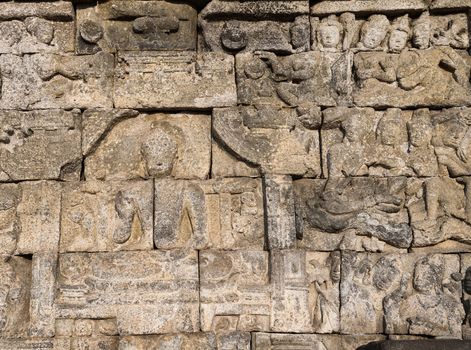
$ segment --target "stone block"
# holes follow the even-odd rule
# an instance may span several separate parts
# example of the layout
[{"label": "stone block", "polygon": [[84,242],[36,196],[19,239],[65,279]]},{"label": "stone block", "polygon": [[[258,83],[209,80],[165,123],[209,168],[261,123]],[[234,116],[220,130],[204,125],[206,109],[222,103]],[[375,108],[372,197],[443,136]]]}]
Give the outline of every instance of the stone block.
[{"label": "stone block", "polygon": [[118,350],[119,344],[119,339],[117,336],[117,330],[116,319],[57,319],[55,325],[56,335],[54,339],[54,349],[63,350],[71,350],[85,348],[105,350]]},{"label": "stone block", "polygon": [[321,117],[320,109],[316,107],[308,111],[302,110],[306,113],[299,116],[295,109],[289,108],[277,107],[270,105],[253,106],[218,109],[213,110],[213,130],[217,139],[239,158],[249,164],[259,167],[262,173],[299,175],[313,177],[320,176],[321,171],[319,155],[320,153],[319,134],[317,129],[320,125]]},{"label": "stone block", "polygon": [[264,180],[266,217],[267,223],[266,227],[268,240],[268,246],[270,250],[275,249],[282,249],[295,248],[296,244],[295,205],[293,186],[291,177],[287,176],[265,175]]},{"label": "stone block", "polygon": [[337,333],[340,328],[340,318],[339,311],[340,305],[339,292],[340,270],[340,252],[313,252],[301,250],[273,250],[271,254],[271,272],[272,294],[271,317],[271,331],[277,332],[300,333],[314,332],[319,333]]},{"label": "stone block", "polygon": [[403,334],[461,338],[462,333],[461,326],[465,314],[461,302],[462,296],[459,255],[441,254],[383,254],[342,252],[341,284],[341,333],[352,334],[367,333]]},{"label": "stone block", "polygon": [[33,111],[29,112],[11,111],[0,111],[0,123],[3,127],[0,133],[0,181],[38,180],[43,179],[60,180],[79,180],[81,158],[80,151],[80,113],[73,111],[50,110],[52,111]]},{"label": "stone block", "polygon": [[129,250],[148,250],[153,249],[153,185],[151,181],[109,182],[91,181],[75,183],[69,183],[64,186],[61,209],[61,227],[60,252],[87,252]]},{"label": "stone block", "polygon": [[272,333],[252,333],[252,342],[254,350],[266,350],[287,349],[293,348],[303,350],[356,350],[358,346],[359,346],[372,341],[384,339],[385,337],[381,335],[357,335],[353,336],[345,335],[300,334]]},{"label": "stone block", "polygon": [[305,179],[294,181],[294,187],[296,203],[296,217],[298,241],[298,247],[322,251],[339,250],[393,251],[402,250],[410,247],[413,240],[413,236],[406,207],[406,197],[407,179],[403,177],[380,178],[368,177],[353,178]]},{"label": "stone block", "polygon": [[55,285],[57,270],[57,252],[42,252],[33,255],[32,262],[32,276],[31,285],[30,306],[29,310],[30,314],[30,328],[28,334],[30,337],[44,338],[54,337],[55,333],[55,311],[54,307],[55,289]]},{"label": "stone block", "polygon": [[193,332],[199,329],[198,265],[196,252],[174,250],[172,251],[143,251],[104,253],[78,253],[60,254],[59,259],[56,302],[57,318],[90,318],[94,319],[117,318],[117,328],[120,335],[133,335],[186,332]]},{"label": "stone block", "polygon": [[450,107],[467,105],[471,104],[470,83],[470,60],[466,52],[461,52],[445,46],[428,50],[404,50],[400,54],[380,52],[362,52],[356,53],[354,59],[355,85],[353,95],[354,103],[359,106],[368,106],[378,108],[390,107],[413,108],[428,106],[433,107]]},{"label": "stone block", "polygon": [[216,251],[200,251],[200,292],[201,330],[206,331],[222,329],[226,331],[268,331],[270,326],[270,291],[268,265],[268,253],[263,251]]},{"label": "stone block", "polygon": [[216,336],[212,333],[183,333],[181,334],[153,335],[143,336],[129,336],[123,337],[120,341],[119,350],[136,350],[159,349],[186,350],[217,350]]},{"label": "stone block", "polygon": [[463,279],[463,297],[462,299],[464,308],[466,315],[463,324],[462,329],[463,335],[463,339],[471,340],[471,254],[461,254],[461,276]]},{"label": "stone block", "polygon": [[202,39],[203,47],[212,51],[234,53],[244,51],[269,51],[287,54],[305,51],[309,50],[309,39],[310,31],[308,1],[256,1],[246,2],[224,1],[213,1],[199,14],[199,23],[202,29]]},{"label": "stone block", "polygon": [[130,52],[118,54],[114,83],[115,90],[114,101],[115,107],[120,108],[155,109],[207,109],[215,107],[221,107],[232,106],[236,104],[236,89],[234,79],[234,61],[232,56],[216,53],[197,54],[193,52]]},{"label": "stone block", "polygon": [[31,254],[39,252],[57,252],[59,239],[60,208],[61,192],[61,184],[48,181],[42,181],[40,182],[24,182],[16,184],[0,184],[0,234],[12,234],[15,238],[15,254]]},{"label": "stone block", "polygon": [[196,50],[196,39],[197,11],[188,4],[176,4],[164,1],[139,1],[113,0],[105,2],[100,2],[94,6],[80,5],[77,10],[77,32],[76,37],[77,53],[82,54],[95,53],[102,50],[106,52],[130,51],[167,50]]},{"label": "stone block", "polygon": [[30,259],[22,257],[10,256],[14,250],[14,237],[10,234],[2,234],[0,237],[0,297],[0,339],[17,338],[27,338],[30,325],[30,304],[32,273],[32,264]]},{"label": "stone block", "polygon": [[217,141],[213,140],[212,142],[211,157],[212,161],[211,174],[211,178],[234,177],[260,177],[260,172],[257,166],[247,163],[237,157],[229,152],[225,147],[220,145]]},{"label": "stone block", "polygon": [[71,56],[47,54],[38,54],[23,56],[8,54],[0,55],[0,66],[2,82],[2,92],[0,98],[0,109],[18,109],[22,110],[37,109],[68,109],[77,108],[112,107],[112,77],[114,66],[114,57],[110,54],[98,53],[91,56]]},{"label": "stone block", "polygon": [[60,1],[49,3],[34,2],[26,3],[5,3],[0,4],[0,54],[15,54],[46,53],[58,53],[73,52],[74,48],[74,10],[71,2]]},{"label": "stone block", "polygon": [[258,53],[241,53],[236,56],[236,68],[238,103],[244,105],[267,105],[283,107],[290,107],[296,109],[297,115],[305,119],[307,124],[316,124],[316,107],[320,106],[324,107],[349,104],[351,99],[352,82],[351,78],[352,57],[350,53],[309,52],[283,56],[278,56],[270,52],[260,52]]},{"label": "stone block", "polygon": [[230,178],[201,181],[194,181],[156,180],[155,185],[155,200],[154,204],[155,212],[154,239],[156,247],[160,249],[190,248],[195,249],[241,249],[262,250],[264,245],[264,212],[261,180],[246,178]]},{"label": "stone block", "polygon": [[386,13],[391,14],[423,11],[428,8],[428,4],[427,0],[378,0],[374,1],[368,0],[325,0],[316,2],[311,7],[311,13],[318,15],[326,15],[336,13],[348,12],[359,13]]},{"label": "stone block", "polygon": [[399,341],[392,340],[377,342],[372,343],[365,346],[360,347],[359,350],[381,350],[385,349],[390,350],[400,350],[405,348],[405,347],[409,350],[439,350],[443,349],[458,350],[464,350],[468,349],[471,345],[471,341],[453,340],[450,339],[446,340],[421,340]]},{"label": "stone block", "polygon": [[[203,179],[209,176],[211,149],[211,119],[205,115],[177,114],[160,114],[140,115],[134,118],[135,113],[131,111],[97,111],[85,113],[84,120],[85,139],[84,152],[88,152],[85,162],[85,175],[87,179],[114,180],[172,177],[179,179],[186,179],[190,178]],[[94,125],[101,125],[99,129],[95,129]]]}]

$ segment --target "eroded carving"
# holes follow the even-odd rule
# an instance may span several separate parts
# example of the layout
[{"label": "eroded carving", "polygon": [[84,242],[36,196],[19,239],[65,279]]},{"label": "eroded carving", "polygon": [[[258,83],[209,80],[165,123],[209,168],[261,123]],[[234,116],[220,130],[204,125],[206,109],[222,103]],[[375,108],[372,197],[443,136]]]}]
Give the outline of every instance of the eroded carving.
[{"label": "eroded carving", "polygon": [[[202,29],[203,42],[210,51],[225,51],[231,53],[260,50],[281,53],[291,53],[307,51],[309,47],[309,35],[310,31],[309,24],[308,9],[302,1],[270,1],[267,7],[256,3],[245,3],[217,1],[213,1],[201,11],[199,22]],[[272,12],[276,12],[279,17],[280,21],[267,20]]]},{"label": "eroded carving", "polygon": [[61,318],[103,318],[116,317],[119,335],[139,334],[193,332],[198,328],[198,270],[196,252],[187,252],[179,250],[172,251],[151,251],[104,253],[77,253],[61,254],[59,258],[58,285],[58,292],[55,303],[58,309],[57,316]]},{"label": "eroded carving", "polygon": [[[162,114],[152,114],[124,120],[116,125],[108,132],[92,154],[85,159],[85,176],[90,179],[115,180],[170,177],[181,178],[204,178],[209,174],[211,145],[210,136],[210,119],[206,115]],[[85,126],[89,122],[94,126],[94,120],[84,119]],[[99,112],[93,118],[100,118]]]},{"label": "eroded carving", "polygon": [[153,187],[151,182],[142,181],[125,183],[121,182],[112,182],[88,181],[83,183],[66,185],[62,196],[60,252],[90,251],[141,250],[152,249],[153,245],[152,232],[152,211],[153,207],[152,192]]},{"label": "eroded carving", "polygon": [[[367,329],[373,332],[385,332],[389,334],[402,334],[461,337],[461,323],[464,316],[464,312],[460,303],[461,293],[461,282],[455,275],[459,270],[459,260],[457,256],[449,255],[437,255],[393,254],[386,255],[355,253],[342,253],[341,305],[342,332],[348,333],[363,332]],[[384,315],[384,330],[383,327],[383,311]]]},{"label": "eroded carving", "polygon": [[260,251],[202,251],[200,255],[200,276],[201,290],[200,294],[201,310],[201,326],[203,331],[217,330],[221,329],[225,331],[268,331],[270,326],[270,291],[268,269],[268,252]]},{"label": "eroded carving", "polygon": [[260,180],[239,178],[241,179],[233,179],[198,181],[186,181],[160,180],[155,182],[155,216],[154,237],[156,247],[161,249],[190,248],[202,249],[206,248],[231,249],[263,249],[264,231],[263,213],[262,185]]},{"label": "eroded carving", "polygon": [[79,6],[77,13],[77,53],[82,54],[88,54],[97,52],[101,50],[108,52],[127,51],[170,50],[194,50],[196,46],[196,10],[186,4],[174,4],[163,1],[136,1],[131,3],[127,1],[115,0],[104,3],[100,3],[95,6]]},{"label": "eroded carving", "polygon": [[301,250],[283,250],[281,251],[272,251],[271,261],[272,281],[272,297],[271,330],[278,332],[288,332],[294,328],[299,332],[333,333],[338,332],[340,327],[339,308],[340,252],[325,253],[317,252],[308,252]]},{"label": "eroded carving", "polygon": [[[317,129],[320,125],[321,117],[320,107],[316,107],[306,110],[300,107],[297,112],[290,108],[279,108],[268,105],[260,105],[252,107],[241,107],[226,109],[214,109],[213,114],[213,129],[219,141],[231,151],[250,164],[257,165],[263,173],[271,173],[316,176],[320,176],[319,138]],[[290,162],[285,161],[290,158]]]},{"label": "eroded carving", "polygon": [[[236,94],[235,90],[233,60],[232,56],[216,53],[197,54],[192,52],[172,52],[168,53],[160,52],[119,53],[114,82],[115,92],[114,100],[116,108],[130,108],[199,109],[231,106],[236,104]],[[145,86],[145,91],[141,88]]]}]

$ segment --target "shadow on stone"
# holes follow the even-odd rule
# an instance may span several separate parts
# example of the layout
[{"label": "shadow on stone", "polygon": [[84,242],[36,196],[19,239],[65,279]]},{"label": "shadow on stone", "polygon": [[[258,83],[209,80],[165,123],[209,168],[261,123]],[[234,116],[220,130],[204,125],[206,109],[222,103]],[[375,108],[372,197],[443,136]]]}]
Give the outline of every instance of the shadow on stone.
[{"label": "shadow on stone", "polygon": [[467,350],[471,349],[471,341],[453,340],[446,339],[448,340],[423,340],[401,341],[389,341],[373,342],[363,346],[356,350]]}]

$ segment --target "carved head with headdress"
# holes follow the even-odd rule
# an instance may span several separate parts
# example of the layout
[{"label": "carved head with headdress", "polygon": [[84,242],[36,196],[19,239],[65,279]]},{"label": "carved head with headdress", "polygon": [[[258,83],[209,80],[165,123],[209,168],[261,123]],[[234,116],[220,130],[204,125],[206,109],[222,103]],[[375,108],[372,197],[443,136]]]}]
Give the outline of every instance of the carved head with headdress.
[{"label": "carved head with headdress", "polygon": [[361,29],[361,37],[359,46],[362,46],[368,49],[376,49],[381,45],[385,38],[387,34],[390,23],[388,19],[385,15],[371,15],[368,19],[363,25]]},{"label": "carved head with headdress", "polygon": [[319,24],[317,32],[317,40],[321,48],[333,49],[337,47],[341,42],[341,38],[344,32],[344,28],[335,15],[332,15],[323,19]]},{"label": "carved head with headdress", "polygon": [[407,45],[407,43],[411,37],[412,33],[411,34],[410,21],[408,15],[404,15],[394,20],[391,27],[390,32],[389,39],[388,43],[390,51],[395,52],[401,52]]},{"label": "carved head with headdress", "polygon": [[413,46],[419,49],[427,49],[430,45],[431,33],[431,29],[430,16],[428,12],[423,12],[420,17],[413,21],[413,31],[412,42]]}]

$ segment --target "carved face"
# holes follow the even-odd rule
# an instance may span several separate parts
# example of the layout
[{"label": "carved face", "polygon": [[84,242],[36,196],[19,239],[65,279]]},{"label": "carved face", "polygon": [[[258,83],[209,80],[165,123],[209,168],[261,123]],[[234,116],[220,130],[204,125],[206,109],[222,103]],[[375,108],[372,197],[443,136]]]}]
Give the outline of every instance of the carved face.
[{"label": "carved face", "polygon": [[415,47],[419,49],[425,49],[429,47],[430,45],[431,30],[430,25],[429,23],[420,23],[422,24],[417,24],[414,28],[412,42]]},{"label": "carved face", "polygon": [[342,123],[342,127],[346,139],[351,142],[357,142],[361,140],[362,139],[365,132],[364,128],[360,120],[357,120],[360,118],[350,117],[343,122]]},{"label": "carved face", "polygon": [[155,129],[150,132],[149,135],[143,143],[141,147],[141,152],[143,156],[147,172],[149,176],[156,177],[168,176],[172,172],[174,163],[176,159],[178,148],[178,144],[174,138],[163,130]]},{"label": "carved face", "polygon": [[380,290],[386,290],[390,288],[392,284],[397,278],[400,272],[397,261],[395,259],[391,259],[386,257],[382,257],[377,263],[374,268],[373,281],[374,286]]},{"label": "carved face", "polygon": [[407,124],[408,128],[409,140],[411,144],[416,147],[423,147],[429,145],[431,141],[433,129],[432,131],[432,124],[431,126],[430,119],[426,116],[414,116],[411,121]]},{"label": "carved face", "polygon": [[443,276],[436,272],[440,269],[434,269],[429,263],[426,259],[418,262],[415,267],[414,274],[413,285],[415,289],[419,292],[424,293],[429,293],[438,290]]},{"label": "carved face", "polygon": [[226,49],[232,51],[236,51],[244,49],[247,45],[248,39],[246,32],[242,30],[239,26],[236,25],[232,26],[225,26],[222,31],[220,38],[222,46]]},{"label": "carved face", "polygon": [[374,49],[378,47],[383,41],[387,33],[386,29],[385,29],[370,25],[365,30],[362,38],[362,42],[365,47],[369,49]]},{"label": "carved face", "polygon": [[341,260],[340,253],[338,252],[332,252],[330,256],[331,261],[330,276],[333,282],[337,282],[340,281],[341,273],[341,263],[340,258]]},{"label": "carved face", "polygon": [[328,48],[334,48],[339,44],[340,40],[340,33],[339,29],[335,26],[327,25],[322,25],[319,27],[320,39],[321,43],[323,47]]},{"label": "carved face", "polygon": [[443,135],[443,143],[447,146],[456,149],[459,147],[462,140],[466,132],[466,128],[464,128],[461,124],[453,120],[448,122],[445,125],[445,129]]},{"label": "carved face", "polygon": [[393,30],[390,35],[389,42],[389,47],[392,52],[400,52],[406,47],[408,39],[408,35],[406,32],[399,30]]}]

